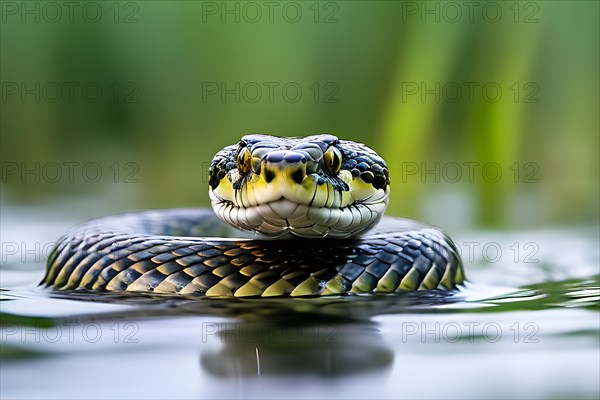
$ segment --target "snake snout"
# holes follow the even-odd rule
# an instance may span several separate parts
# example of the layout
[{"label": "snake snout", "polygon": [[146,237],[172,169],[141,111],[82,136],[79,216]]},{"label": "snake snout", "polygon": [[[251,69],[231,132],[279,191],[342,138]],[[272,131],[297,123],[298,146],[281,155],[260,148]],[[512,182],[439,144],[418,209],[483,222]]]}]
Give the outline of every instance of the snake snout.
[{"label": "snake snout", "polygon": [[291,150],[276,150],[268,153],[264,155],[263,160],[268,162],[277,163],[284,161],[287,163],[291,163],[304,164],[307,162],[306,157],[303,153]]},{"label": "snake snout", "polygon": [[307,174],[307,157],[303,153],[291,150],[277,150],[268,153],[263,156],[261,170],[263,171],[266,183],[271,183],[278,175],[287,182],[290,183],[302,184]]}]

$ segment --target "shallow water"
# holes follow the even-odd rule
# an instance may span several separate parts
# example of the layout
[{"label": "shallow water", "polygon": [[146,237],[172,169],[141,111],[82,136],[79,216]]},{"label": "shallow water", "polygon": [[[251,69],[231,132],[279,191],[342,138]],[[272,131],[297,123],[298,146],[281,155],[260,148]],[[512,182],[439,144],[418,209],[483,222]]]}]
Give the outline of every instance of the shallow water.
[{"label": "shallow water", "polygon": [[512,232],[476,231],[454,236],[461,250],[469,282],[457,292],[415,292],[382,296],[357,296],[320,299],[281,299],[259,300],[186,299],[162,296],[70,295],[52,293],[36,286],[43,274],[48,245],[76,220],[69,221],[14,208],[2,211],[1,315],[2,319],[0,393],[2,398],[339,398],[597,398],[600,394],[600,279],[597,228],[571,228]]}]

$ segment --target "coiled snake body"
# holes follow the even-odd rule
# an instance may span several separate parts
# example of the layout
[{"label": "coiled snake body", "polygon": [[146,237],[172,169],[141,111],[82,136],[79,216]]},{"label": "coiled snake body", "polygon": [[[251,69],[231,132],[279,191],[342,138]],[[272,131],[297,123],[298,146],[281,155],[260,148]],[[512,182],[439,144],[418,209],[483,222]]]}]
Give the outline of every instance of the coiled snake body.
[{"label": "coiled snake body", "polygon": [[[264,135],[245,135],[238,144],[225,147],[214,157],[209,170],[209,193],[216,216],[208,210],[198,209],[155,210],[115,215],[77,225],[60,240],[50,256],[44,283],[57,290],[83,290],[167,293],[195,296],[226,296],[245,297],[341,295],[353,293],[388,293],[405,290],[426,289],[453,289],[464,280],[463,267],[453,242],[440,230],[415,221],[383,216],[389,197],[389,174],[385,162],[372,150],[360,143],[340,140],[333,135],[320,135],[301,138],[281,138]],[[250,237],[237,234],[228,225],[253,233]]]}]

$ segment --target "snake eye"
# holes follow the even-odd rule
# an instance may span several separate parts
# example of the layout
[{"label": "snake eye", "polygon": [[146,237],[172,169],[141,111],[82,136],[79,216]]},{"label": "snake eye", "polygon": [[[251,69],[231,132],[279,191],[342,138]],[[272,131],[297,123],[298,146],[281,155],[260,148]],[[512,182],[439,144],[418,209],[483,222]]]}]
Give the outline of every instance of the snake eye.
[{"label": "snake eye", "polygon": [[342,156],[340,151],[336,147],[332,146],[328,148],[323,157],[326,169],[328,172],[333,174],[338,172],[340,170],[342,162]]},{"label": "snake eye", "polygon": [[251,153],[246,146],[240,150],[240,151],[237,156],[236,161],[237,159],[237,166],[240,171],[245,174],[250,170],[252,156]]}]

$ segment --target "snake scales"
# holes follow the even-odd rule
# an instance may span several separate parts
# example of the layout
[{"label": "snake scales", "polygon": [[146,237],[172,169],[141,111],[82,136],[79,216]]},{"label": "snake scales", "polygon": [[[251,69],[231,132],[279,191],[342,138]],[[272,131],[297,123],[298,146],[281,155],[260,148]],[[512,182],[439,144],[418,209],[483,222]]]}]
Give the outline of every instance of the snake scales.
[{"label": "snake scales", "polygon": [[[215,155],[209,170],[209,193],[216,216],[208,210],[200,209],[151,210],[110,216],[79,224],[61,238],[51,254],[43,282],[55,290],[171,293],[181,295],[223,297],[318,296],[358,293],[388,293],[405,290],[428,289],[453,289],[465,279],[462,264],[452,240],[438,229],[415,221],[383,216],[389,197],[389,174],[384,160],[363,144],[341,140],[331,135],[320,135],[301,138],[281,138],[264,135],[245,135],[238,144],[225,147]],[[254,233],[242,234],[228,226]]]}]

